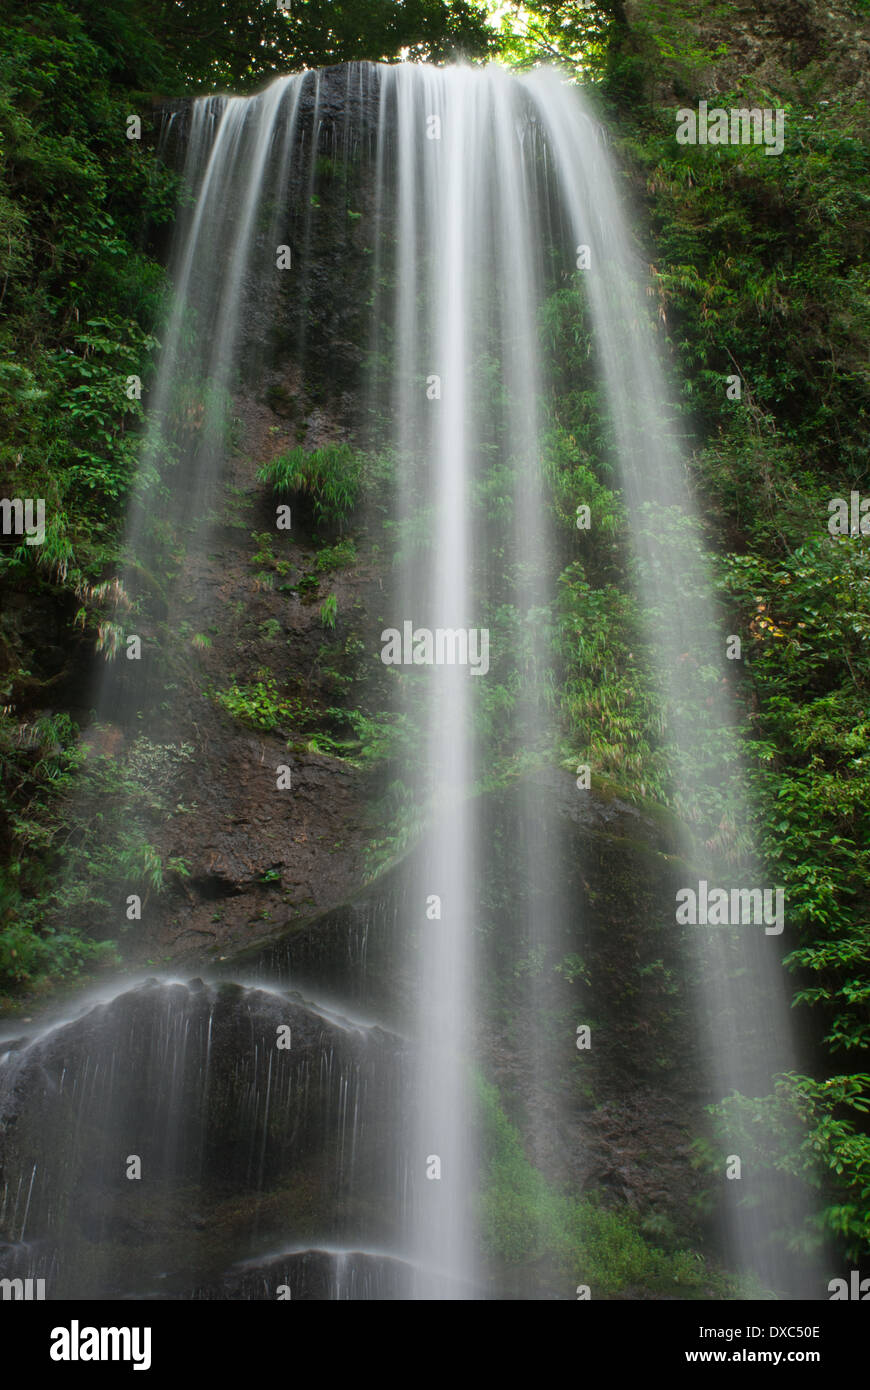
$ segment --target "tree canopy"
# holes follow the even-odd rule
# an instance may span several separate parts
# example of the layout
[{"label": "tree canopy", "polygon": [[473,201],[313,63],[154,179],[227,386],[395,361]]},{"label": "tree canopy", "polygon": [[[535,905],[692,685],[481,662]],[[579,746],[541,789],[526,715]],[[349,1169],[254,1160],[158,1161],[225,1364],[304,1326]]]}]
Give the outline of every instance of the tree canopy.
[{"label": "tree canopy", "polygon": [[472,0],[309,0],[135,0],[116,0],[109,9],[99,0],[66,0],[65,4],[38,5],[31,12],[34,24],[46,26],[65,13],[77,16],[90,37],[112,58],[114,78],[133,86],[159,82],[165,90],[230,87],[239,91],[261,82],[271,74],[353,60],[391,61],[402,52],[433,62],[454,56],[479,57],[493,50],[498,38],[486,22],[486,12]]}]

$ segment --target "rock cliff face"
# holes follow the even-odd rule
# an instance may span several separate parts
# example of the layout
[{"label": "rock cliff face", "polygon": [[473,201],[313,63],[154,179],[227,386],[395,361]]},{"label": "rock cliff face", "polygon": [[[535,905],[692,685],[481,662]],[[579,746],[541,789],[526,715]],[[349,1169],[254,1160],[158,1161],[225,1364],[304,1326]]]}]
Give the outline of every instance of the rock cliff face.
[{"label": "rock cliff face", "polygon": [[[319,154],[313,171],[307,158],[291,161],[284,198],[288,212],[281,233],[303,271],[267,305],[254,281],[243,290],[243,363],[231,407],[233,439],[206,547],[191,545],[181,554],[167,612],[153,607],[141,626],[161,655],[160,685],[144,714],[153,739],[186,750],[166,817],[149,829],[164,860],[183,859],[188,871],[162,899],[153,899],[124,948],[130,961],[164,963],[222,956],[287,922],[337,906],[362,884],[376,785],[353,758],[329,756],[321,750],[348,738],[347,712],[378,705],[379,668],[369,639],[379,619],[389,569],[379,548],[381,499],[367,498],[352,520],[353,543],[339,529],[317,524],[303,498],[293,498],[293,528],[275,544],[275,498],[256,475],[260,466],[298,446],[308,451],[355,438],[363,422],[369,308],[363,288],[371,270],[369,162],[378,109],[369,67],[349,66],[311,73],[302,86],[295,139],[305,152],[316,137]],[[191,104],[177,103],[156,113],[163,124],[165,158],[183,164]],[[226,697],[242,691],[280,698],[281,712],[233,707]],[[141,698],[122,669],[117,675],[118,718]],[[275,797],[277,768],[290,768],[292,797]],[[326,599],[336,603],[331,625],[320,613]],[[191,651],[193,616],[203,644]],[[259,246],[269,263],[275,251]]]},{"label": "rock cliff face", "polygon": [[53,1298],[188,1296],[193,1286],[287,1243],[287,1233],[323,1241],[361,1237],[376,1245],[395,1242],[401,1154],[386,1140],[403,1108],[403,1045],[380,1029],[355,1025],[282,992],[150,982],[94,1006],[79,1018],[12,1049],[0,1066],[0,1168],[3,1180],[2,1226],[8,1242],[0,1250],[4,1275],[46,1279]]},{"label": "rock cliff face", "polygon": [[821,4],[811,0],[735,0],[716,6],[697,0],[682,0],[666,6],[646,0],[624,0],[628,45],[647,67],[648,93],[656,103],[710,97],[720,93],[745,90],[747,95],[767,93],[772,102],[815,97],[847,104],[865,99],[870,91],[870,38],[867,23],[848,0],[834,0]]}]

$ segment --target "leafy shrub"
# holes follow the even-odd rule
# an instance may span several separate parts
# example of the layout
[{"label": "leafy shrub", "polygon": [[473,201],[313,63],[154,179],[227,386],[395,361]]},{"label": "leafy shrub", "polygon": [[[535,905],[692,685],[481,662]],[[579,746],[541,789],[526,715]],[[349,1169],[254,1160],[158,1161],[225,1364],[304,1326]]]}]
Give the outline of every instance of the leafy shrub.
[{"label": "leafy shrub", "polygon": [[296,493],[310,500],[317,523],[342,526],[348,519],[359,501],[363,474],[364,456],[346,444],[329,444],[308,453],[300,446],[260,467],[258,479],[271,485],[277,494]]},{"label": "leafy shrub", "polygon": [[677,1297],[710,1297],[712,1285],[721,1297],[739,1297],[736,1286],[719,1273],[709,1271],[701,1255],[690,1250],[665,1251],[648,1243],[634,1215],[607,1210],[588,1198],[581,1200],[558,1192],[526,1158],[518,1132],[502,1110],[497,1089],[479,1078],[478,1089],[483,1148],[488,1164],[486,1180],[478,1200],[484,1244],[489,1253],[511,1264],[531,1262],[547,1256],[568,1279],[589,1285],[594,1297],[610,1297],[632,1287],[668,1292]]},{"label": "leafy shrub", "polygon": [[315,563],[316,570],[321,573],[326,573],[352,565],[357,560],[357,550],[352,538],[346,537],[333,546],[325,546],[318,551]]},{"label": "leafy shrub", "polygon": [[337,604],[337,598],[335,594],[329,594],[320,608],[320,619],[323,626],[333,630],[336,624],[338,607]]},{"label": "leafy shrub", "polygon": [[826,1203],[821,1218],[791,1225],[785,1234],[790,1250],[817,1252],[823,1248],[828,1232],[841,1239],[847,1259],[860,1264],[870,1246],[870,1135],[863,1131],[870,1108],[870,1074],[833,1075],[822,1082],[793,1072],[778,1078],[772,1095],[758,1098],[732,1094],[711,1110],[722,1120],[728,1147],[738,1148],[744,1160],[780,1187],[785,1183],[811,1191],[814,1208],[818,1192]]},{"label": "leafy shrub", "polygon": [[251,727],[268,731],[299,722],[303,707],[299,698],[288,698],[280,693],[274,676],[264,672],[260,679],[251,684],[242,686],[235,682],[226,690],[217,692],[213,698],[234,718]]},{"label": "leafy shrub", "polygon": [[42,977],[74,977],[86,965],[114,955],[113,922],[123,923],[122,903],[127,892],[159,893],[165,890],[167,873],[187,874],[187,867],[180,859],[164,861],[151,840],[152,828],[166,820],[174,780],[192,752],[189,745],[160,745],[140,736],[122,758],[101,755],[83,746],[76,725],[65,715],[44,716],[26,725],[0,714],[0,822],[4,863],[0,872],[0,987],[10,991],[35,985]]}]

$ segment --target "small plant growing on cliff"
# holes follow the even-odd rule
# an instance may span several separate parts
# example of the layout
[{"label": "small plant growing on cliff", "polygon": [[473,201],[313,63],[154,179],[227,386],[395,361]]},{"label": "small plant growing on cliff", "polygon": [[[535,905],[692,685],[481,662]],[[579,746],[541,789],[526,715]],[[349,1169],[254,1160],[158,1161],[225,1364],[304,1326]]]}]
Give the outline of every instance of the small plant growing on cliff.
[{"label": "small plant growing on cliff", "polygon": [[317,554],[315,565],[317,571],[323,573],[339,569],[354,563],[357,558],[357,551],[353,540],[348,537],[340,541],[336,545],[323,547]]},{"label": "small plant growing on cliff", "polygon": [[330,629],[334,629],[336,624],[337,614],[337,598],[335,594],[329,594],[320,608],[320,617],[322,625]]},{"label": "small plant growing on cliff", "polygon": [[346,444],[328,444],[309,453],[299,447],[266,463],[258,471],[258,480],[272,485],[276,493],[296,493],[310,499],[315,519],[319,523],[341,526],[347,521],[358,501],[365,457]]},{"label": "small plant growing on cliff", "polygon": [[293,567],[289,560],[277,557],[274,551],[274,538],[270,532],[251,533],[251,539],[257,543],[257,550],[250,560],[250,564],[257,567],[265,573],[273,571],[282,576],[289,574]]},{"label": "small plant growing on cliff", "polygon": [[269,730],[297,722],[300,714],[300,702],[282,695],[273,676],[265,672],[255,683],[243,686],[233,682],[229,689],[215,693],[214,698],[232,717],[244,724],[258,729]]}]

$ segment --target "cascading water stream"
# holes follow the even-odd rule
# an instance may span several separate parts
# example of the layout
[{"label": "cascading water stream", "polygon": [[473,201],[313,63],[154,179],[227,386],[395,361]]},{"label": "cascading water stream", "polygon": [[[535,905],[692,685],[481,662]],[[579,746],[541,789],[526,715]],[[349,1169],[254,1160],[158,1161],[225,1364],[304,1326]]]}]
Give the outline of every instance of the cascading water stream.
[{"label": "cascading water stream", "polygon": [[[639,590],[646,609],[650,650],[657,673],[665,721],[675,756],[676,803],[686,817],[685,852],[712,884],[716,882],[715,837],[724,830],[727,850],[749,821],[749,809],[743,784],[726,654],[726,636],[717,623],[712,600],[712,584],[700,540],[688,473],[670,407],[655,335],[643,307],[643,292],[610,164],[587,116],[578,120],[579,95],[551,73],[537,73],[526,81],[558,169],[560,196],[577,244],[589,246],[592,260],[584,281],[603,368],[604,387],[617,441],[617,459],[633,547],[639,563]],[[723,1096],[734,1090],[763,1095],[771,1075],[794,1064],[795,1052],[784,971],[774,942],[757,921],[696,932],[695,959],[700,980],[698,1033],[705,1033],[710,1090]],[[747,1221],[734,1212],[728,1235],[736,1265],[757,1270],[775,1287],[786,1287],[795,1262],[787,1251],[761,1257],[767,1233],[760,1207],[776,1196],[772,1187],[761,1189],[756,1181],[752,1214]],[[731,854],[748,874],[759,873],[750,859]],[[792,1212],[798,1226],[806,1212]]]}]

